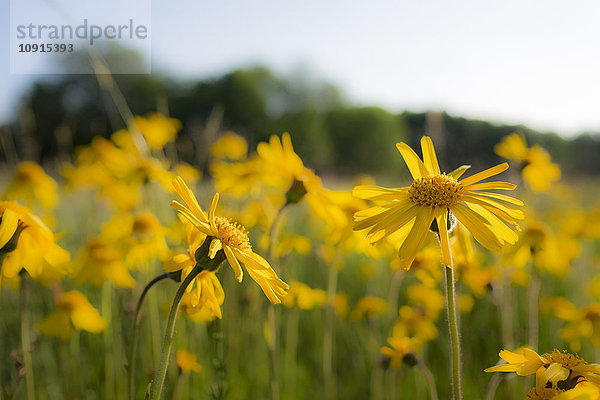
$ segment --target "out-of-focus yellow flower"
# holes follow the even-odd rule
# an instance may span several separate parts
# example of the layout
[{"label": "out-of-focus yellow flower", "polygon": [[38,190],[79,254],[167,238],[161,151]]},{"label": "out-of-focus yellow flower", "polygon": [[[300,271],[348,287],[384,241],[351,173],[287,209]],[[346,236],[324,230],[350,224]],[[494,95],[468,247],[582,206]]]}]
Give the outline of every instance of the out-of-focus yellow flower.
[{"label": "out-of-focus yellow flower", "polygon": [[354,230],[369,229],[367,237],[373,244],[399,230],[405,232],[406,237],[399,249],[398,254],[403,268],[409,269],[434,221],[438,227],[443,260],[449,268],[452,264],[448,232],[451,227],[452,214],[470,231],[478,242],[492,250],[498,250],[506,243],[514,244],[519,236],[505,224],[518,228],[516,220],[524,218],[523,211],[516,207],[524,205],[521,201],[506,195],[488,192],[488,190],[512,190],[516,186],[503,182],[480,182],[485,179],[499,174],[508,168],[508,164],[503,163],[458,181],[469,166],[461,167],[447,175],[441,173],[431,138],[424,136],[421,141],[424,162],[406,143],[398,143],[397,147],[406,162],[414,181],[410,187],[388,189],[375,186],[356,186],[352,192],[356,197],[382,203],[355,214]]},{"label": "out-of-focus yellow flower", "polygon": [[484,372],[515,372],[522,377],[536,373],[536,390],[541,390],[544,388],[555,388],[565,391],[573,389],[580,383],[584,381],[590,382],[596,386],[600,384],[600,364],[589,364],[580,357],[554,349],[552,353],[545,353],[540,356],[532,348],[525,347],[513,352],[502,350],[499,355],[507,363],[488,368]]},{"label": "out-of-focus yellow flower", "polygon": [[214,157],[222,159],[226,158],[230,160],[237,161],[245,159],[247,154],[248,148],[246,140],[242,137],[230,131],[222,133],[220,138],[211,145],[211,152]]},{"label": "out-of-focus yellow flower", "polygon": [[124,262],[127,268],[145,268],[152,259],[157,258],[162,261],[166,260],[169,252],[165,237],[167,229],[161,225],[156,216],[148,211],[143,211],[134,215],[127,213],[119,213],[114,215],[102,228],[101,235],[120,246],[124,255]]},{"label": "out-of-focus yellow flower", "polygon": [[426,315],[436,315],[445,307],[445,299],[443,294],[436,288],[432,288],[419,284],[414,284],[407,287],[406,292],[408,298],[411,304],[423,309]]},{"label": "out-of-focus yellow flower", "polygon": [[545,312],[551,312],[558,318],[568,323],[559,331],[560,338],[568,343],[570,348],[574,351],[581,351],[582,340],[588,340],[596,347],[600,347],[600,303],[595,302],[583,307],[577,307],[565,298],[561,297],[546,299],[541,303]]},{"label": "out-of-focus yellow flower", "polygon": [[104,330],[107,326],[107,322],[89,302],[85,295],[75,290],[63,294],[57,304],[57,309],[37,325],[39,330],[44,336],[52,336],[67,340],[71,337],[72,326],[79,330],[84,330],[93,333],[98,333]]},{"label": "out-of-focus yellow flower", "polygon": [[400,369],[405,362],[410,366],[415,366],[417,361],[415,355],[419,353],[422,343],[419,339],[406,337],[391,337],[387,339],[389,346],[385,346],[381,347],[380,351],[385,358],[386,363],[389,363],[389,367],[395,369]]},{"label": "out-of-focus yellow flower", "polygon": [[186,182],[190,182],[190,184],[194,184],[202,179],[202,171],[185,162],[176,164],[173,168],[173,171],[176,176],[181,176]]},{"label": "out-of-focus yellow flower", "polygon": [[33,162],[21,162],[18,166],[14,177],[6,189],[2,197],[5,200],[16,201],[23,200],[29,208],[33,208],[36,201],[46,210],[50,210],[54,208],[58,202],[57,185],[55,181],[49,176],[45,172],[42,167]]},{"label": "out-of-focus yellow flower", "polygon": [[176,361],[179,368],[182,374],[187,374],[192,371],[200,373],[203,369],[202,367],[197,361],[197,355],[189,352],[184,349],[178,349],[176,353]]},{"label": "out-of-focus yellow flower", "polygon": [[317,307],[321,307],[327,303],[327,293],[321,289],[313,289],[301,282],[295,281],[290,282],[288,293],[286,296],[282,298],[282,304],[287,307],[296,307],[303,310],[309,310]]},{"label": "out-of-focus yellow flower", "polygon": [[538,192],[546,191],[550,186],[552,182],[557,181],[561,175],[560,167],[552,162],[550,156],[542,147],[536,145],[528,149],[524,136],[514,133],[503,138],[501,142],[496,145],[494,149],[498,155],[508,159],[523,163],[522,174],[523,179],[533,191]]},{"label": "out-of-focus yellow flower", "polygon": [[172,182],[175,189],[185,204],[184,205],[176,201],[172,201],[172,207],[178,211],[201,232],[212,238],[209,250],[209,257],[213,259],[218,251],[223,250],[228,261],[234,272],[236,278],[240,283],[244,274],[239,263],[244,264],[248,273],[254,281],[258,283],[269,300],[276,304],[281,303],[280,298],[284,296],[289,286],[279,278],[266,260],[252,251],[250,242],[244,228],[226,218],[215,215],[219,197],[218,193],[214,195],[209,215],[205,214],[200,207],[195,196],[179,176]]},{"label": "out-of-focus yellow flower", "polygon": [[550,156],[544,149],[539,146],[533,146],[529,151],[527,163],[522,170],[522,175],[525,182],[528,183],[532,190],[536,192],[541,192],[545,191],[550,187],[551,183],[561,178],[561,171],[558,165],[551,162]]},{"label": "out-of-focus yellow flower", "polygon": [[89,241],[86,245],[79,253],[75,259],[76,273],[75,280],[80,283],[89,282],[98,287],[102,285],[105,279],[109,279],[116,287],[133,287],[136,283],[134,279],[130,274],[124,262],[125,255],[120,243],[113,241],[102,236],[99,236]]},{"label": "out-of-focus yellow flower", "polygon": [[508,248],[504,256],[504,264],[513,265],[519,268],[523,268],[530,260],[537,269],[549,272],[556,276],[564,276],[568,270],[571,262],[580,252],[581,248],[578,241],[565,233],[553,234],[548,226],[538,221],[530,220],[527,227],[521,234],[519,240],[515,245]]},{"label": "out-of-focus yellow flower", "polygon": [[511,160],[522,161],[527,159],[528,153],[528,148],[524,137],[517,133],[513,133],[502,138],[501,142],[500,142],[494,146],[494,151],[500,156]]},{"label": "out-of-focus yellow flower", "polygon": [[336,293],[332,300],[332,305],[335,312],[338,317],[344,318],[348,315],[349,311],[348,297],[345,293]]},{"label": "out-of-focus yellow flower", "polygon": [[[214,272],[205,270],[199,273],[186,289],[187,297],[184,301],[187,314],[195,314],[204,309],[208,311],[208,314],[218,318],[222,318],[221,307],[224,301],[224,291]],[[202,244],[207,236],[193,227],[193,225],[186,220],[185,226],[187,251],[173,256],[163,264],[164,271],[171,272],[181,271],[181,280],[183,281],[196,265],[195,252]]]},{"label": "out-of-focus yellow flower", "polygon": [[166,143],[174,141],[178,132],[181,128],[181,123],[179,120],[172,118],[168,118],[161,114],[157,113],[152,113],[144,117],[140,116],[136,116],[134,120],[136,127],[144,137],[150,149],[162,149]]},{"label": "out-of-focus yellow flower", "polygon": [[393,337],[401,337],[405,336],[410,337],[416,337],[425,343],[437,337],[438,332],[434,322],[439,315],[427,315],[422,308],[405,305],[400,307],[398,320],[394,326],[393,331]]},{"label": "out-of-focus yellow flower", "polygon": [[56,244],[54,235],[41,220],[24,207],[16,203],[10,202],[0,202],[0,280],[15,278],[23,267],[33,279],[42,279],[46,276],[54,280],[60,280],[69,270],[70,254]]},{"label": "out-of-focus yellow flower", "polygon": [[350,315],[352,320],[357,321],[363,319],[370,319],[376,317],[376,315],[381,315],[386,313],[388,309],[388,306],[386,301],[380,298],[373,296],[365,296],[360,299],[352,310]]}]

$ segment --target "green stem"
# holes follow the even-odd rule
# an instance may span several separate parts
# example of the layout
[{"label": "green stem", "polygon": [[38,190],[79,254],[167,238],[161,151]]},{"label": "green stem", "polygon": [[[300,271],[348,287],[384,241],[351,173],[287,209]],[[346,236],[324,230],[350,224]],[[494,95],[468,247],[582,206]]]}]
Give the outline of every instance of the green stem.
[{"label": "green stem", "polygon": [[160,398],[165,379],[172,346],[176,320],[181,300],[187,288],[195,278],[203,269],[198,262],[190,273],[186,277],[179,287],[176,293],[170,310],[163,342],[161,357],[161,361],[158,369],[152,382],[150,398],[152,400],[157,400]]},{"label": "green stem", "polygon": [[323,367],[325,391],[325,399],[335,399],[336,385],[335,378],[333,374],[333,357],[334,337],[335,319],[334,298],[337,291],[338,270],[335,264],[329,266],[329,271],[327,297],[326,320],[324,335],[323,350]]},{"label": "green stem", "polygon": [[438,396],[434,378],[431,372],[427,366],[421,361],[418,364],[419,369],[421,370],[425,377],[428,383],[431,400],[438,400]]},{"label": "green stem", "polygon": [[[272,400],[279,400],[280,396],[278,366],[278,345],[277,318],[274,307],[272,305],[268,305],[268,323],[267,323],[269,332],[267,345],[269,353],[269,367],[271,383]],[[275,245],[281,224],[281,220],[284,211],[288,203],[285,203],[278,211],[272,223],[269,235],[267,254],[275,272],[279,274],[277,263],[275,260]]]},{"label": "green stem", "polygon": [[30,326],[30,311],[28,307],[28,285],[27,276],[24,272],[21,276],[21,338],[25,369],[25,377],[27,397],[28,400],[35,399],[35,390],[34,377],[31,352],[32,353],[31,347]]},{"label": "green stem", "polygon": [[105,396],[106,400],[111,400],[115,398],[115,380],[114,357],[113,335],[112,331],[113,327],[112,308],[112,297],[111,286],[109,282],[105,281],[102,288],[102,297],[101,301],[102,305],[102,313],[104,318],[108,321],[108,325],[103,335],[104,341],[105,371]]},{"label": "green stem", "polygon": [[160,399],[161,394],[167,371],[172,346],[176,320],[182,298],[185,293],[187,288],[201,271],[205,269],[209,271],[216,271],[220,265],[226,258],[223,250],[219,250],[213,259],[209,258],[209,248],[213,238],[208,235],[203,244],[195,252],[196,265],[185,278],[179,287],[176,293],[171,307],[163,341],[160,365],[151,384],[150,400],[156,400]]},{"label": "green stem", "polygon": [[454,400],[462,400],[460,361],[460,351],[459,334],[457,320],[456,303],[456,299],[454,283],[454,270],[444,265],[445,273],[446,293],[448,320],[450,334],[452,365],[452,391]]},{"label": "green stem", "polygon": [[138,300],[135,311],[131,335],[128,352],[128,371],[129,393],[129,400],[135,400],[135,358],[138,336],[138,331],[140,320],[140,312],[145,298],[150,288],[160,281],[169,277],[169,273],[164,273],[159,275],[152,279],[144,288]]},{"label": "green stem", "polygon": [[531,279],[529,284],[528,293],[529,312],[528,315],[528,345],[537,350],[538,346],[539,328],[539,300],[541,285],[540,278],[537,272],[535,265],[532,265]]}]

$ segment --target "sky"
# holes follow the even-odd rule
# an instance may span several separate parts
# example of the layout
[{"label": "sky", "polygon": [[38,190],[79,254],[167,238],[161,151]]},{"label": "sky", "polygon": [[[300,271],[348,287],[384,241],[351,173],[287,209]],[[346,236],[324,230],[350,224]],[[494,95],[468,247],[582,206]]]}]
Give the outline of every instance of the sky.
[{"label": "sky", "polygon": [[[379,105],[393,112],[443,110],[451,114],[503,123],[527,125],[535,129],[572,135],[585,131],[600,131],[600,2],[588,0],[571,2],[554,0],[486,2],[482,1],[361,1],[339,0],[269,1],[263,0],[218,2],[201,0],[179,0],[175,2],[152,0],[130,0],[151,2],[151,48],[152,69],[180,78],[203,78],[216,76],[236,68],[259,64],[285,75],[301,67],[323,80],[338,85],[349,100],[360,105]],[[37,75],[10,74],[9,55],[11,50],[9,0],[0,0],[0,48],[4,61],[0,69],[0,86],[4,89],[0,101],[0,122],[14,115],[19,99]],[[42,18],[41,8],[31,7],[31,19]],[[113,7],[109,15],[119,15]],[[29,0],[43,3],[49,0]]]}]

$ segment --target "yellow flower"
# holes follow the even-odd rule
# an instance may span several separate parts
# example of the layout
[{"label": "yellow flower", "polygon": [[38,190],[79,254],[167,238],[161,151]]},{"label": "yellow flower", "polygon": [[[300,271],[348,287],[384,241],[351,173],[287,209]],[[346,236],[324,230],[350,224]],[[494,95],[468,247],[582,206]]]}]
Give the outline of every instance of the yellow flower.
[{"label": "yellow flower", "polygon": [[[198,274],[186,289],[187,295],[183,302],[185,305],[185,309],[188,314],[195,314],[205,308],[213,317],[222,318],[221,307],[224,301],[224,291],[214,272],[204,270]],[[197,249],[201,246],[207,236],[193,227],[193,225],[186,220],[185,226],[186,230],[186,236],[187,252],[175,255],[163,264],[163,269],[167,272],[172,272],[181,271],[181,281],[183,281],[193,269],[196,264],[195,254]]]},{"label": "yellow flower", "polygon": [[242,137],[230,131],[222,133],[220,138],[212,144],[211,149],[212,155],[217,158],[227,158],[231,160],[238,161],[246,158],[248,148],[246,140]]},{"label": "yellow flower", "polygon": [[29,208],[33,208],[35,201],[39,202],[43,209],[48,210],[53,209],[56,205],[58,201],[57,188],[56,182],[44,172],[43,168],[34,162],[22,162],[17,166],[17,170],[13,179],[6,189],[2,197],[3,199],[12,201],[23,200]]},{"label": "yellow flower", "polygon": [[524,137],[517,133],[513,133],[502,138],[501,142],[494,146],[494,151],[500,156],[511,160],[522,161],[527,159],[528,151],[527,145]]},{"label": "yellow flower", "polygon": [[586,381],[581,382],[575,388],[565,391],[555,387],[549,388],[532,388],[525,396],[525,400],[596,400],[600,399],[600,389],[596,386]]},{"label": "yellow flower", "polygon": [[192,371],[197,372],[201,372],[203,368],[197,361],[197,355],[189,352],[184,349],[178,349],[176,355],[176,360],[177,364],[180,369],[182,374],[187,374]]},{"label": "yellow flower", "polygon": [[107,326],[107,322],[89,302],[85,295],[74,290],[63,294],[57,304],[57,310],[44,319],[38,326],[39,331],[46,336],[54,336],[66,340],[70,338],[72,325],[78,330],[84,330],[93,333],[98,333],[104,330]]},{"label": "yellow flower", "polygon": [[24,207],[16,203],[10,202],[0,202],[0,279],[13,279],[24,268],[33,279],[47,277],[58,280],[67,273],[70,260],[69,253],[57,245],[53,234],[41,220]]},{"label": "yellow flower", "polygon": [[589,364],[580,357],[554,349],[552,353],[545,353],[540,356],[531,348],[525,347],[513,352],[502,350],[499,356],[508,363],[494,366],[486,369],[485,372],[515,372],[522,377],[536,373],[536,390],[540,390],[544,388],[556,388],[565,391],[575,388],[580,383],[586,381],[598,386],[600,383],[600,364]]},{"label": "yellow flower", "polygon": [[228,261],[234,272],[236,278],[240,283],[244,274],[239,263],[244,264],[248,273],[253,280],[258,283],[269,300],[273,303],[277,304],[281,302],[280,298],[284,296],[289,286],[279,278],[265,259],[252,251],[252,247],[244,228],[226,218],[216,215],[216,210],[219,198],[218,192],[214,196],[208,217],[201,209],[193,193],[181,178],[177,177],[173,182],[176,191],[186,205],[173,201],[171,205],[193,224],[196,229],[212,238],[209,250],[209,257],[213,259],[218,251],[223,250]]},{"label": "yellow flower", "polygon": [[137,128],[144,137],[150,149],[162,149],[166,143],[175,140],[177,133],[181,128],[181,123],[179,120],[172,118],[168,118],[158,113],[153,113],[146,116],[147,117],[136,116],[134,120]]},{"label": "yellow flower", "polygon": [[109,279],[116,287],[133,287],[135,284],[135,280],[129,273],[124,261],[124,253],[119,243],[100,236],[89,241],[85,247],[80,251],[75,260],[75,264],[78,272],[75,277],[77,283],[90,282],[96,286],[102,286],[104,279]]},{"label": "yellow flower", "polygon": [[400,369],[405,362],[409,365],[412,366],[416,365],[417,361],[414,355],[419,352],[423,342],[417,338],[401,337],[395,337],[395,336],[387,339],[389,346],[385,346],[381,347],[380,352],[384,355],[386,363],[389,363],[389,367],[396,369]]},{"label": "yellow flower", "polygon": [[364,318],[368,319],[373,318],[378,314],[381,315],[386,313],[388,308],[387,302],[380,298],[372,296],[367,296],[360,298],[351,313],[351,319],[355,321],[360,320]]},{"label": "yellow flower", "polygon": [[498,250],[506,243],[514,244],[518,238],[517,234],[506,225],[506,223],[519,229],[516,220],[524,218],[523,212],[516,207],[524,204],[519,200],[502,194],[492,193],[487,190],[513,190],[515,185],[503,182],[493,182],[479,183],[485,179],[497,175],[508,168],[508,164],[504,163],[475,174],[459,181],[459,179],[469,166],[460,167],[448,175],[441,173],[431,139],[425,135],[421,140],[424,163],[406,143],[398,143],[397,147],[404,158],[414,179],[413,183],[408,187],[389,189],[367,185],[354,187],[353,193],[356,197],[383,203],[355,214],[354,230],[370,229],[367,236],[372,243],[376,242],[399,230],[405,232],[407,236],[399,249],[400,264],[406,269],[410,267],[433,222],[437,224],[444,263],[448,266],[452,266],[448,232],[452,214],[470,231],[478,242],[492,250]]},{"label": "yellow flower", "polygon": [[561,174],[560,168],[555,164],[550,161],[550,156],[543,148],[537,145],[528,149],[524,136],[514,133],[503,138],[501,142],[494,147],[495,152],[502,157],[523,163],[522,176],[525,182],[530,186],[533,191],[540,192],[548,189],[551,183],[559,179]]},{"label": "yellow flower", "polygon": [[303,310],[308,310],[325,305],[327,302],[327,293],[321,289],[313,289],[301,282],[296,281],[292,281],[289,286],[289,290],[286,296],[282,298],[282,304],[287,307],[296,307]]}]

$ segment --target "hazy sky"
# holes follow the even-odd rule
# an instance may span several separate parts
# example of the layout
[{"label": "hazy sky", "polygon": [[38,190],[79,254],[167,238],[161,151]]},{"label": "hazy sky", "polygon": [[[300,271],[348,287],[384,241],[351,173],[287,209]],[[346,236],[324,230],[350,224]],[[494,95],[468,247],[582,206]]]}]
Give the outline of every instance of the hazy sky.
[{"label": "hazy sky", "polygon": [[[254,64],[264,64],[285,75],[302,65],[320,78],[338,84],[347,96],[355,103],[381,105],[393,111],[434,109],[445,110],[454,114],[506,123],[522,123],[541,130],[553,130],[563,134],[572,134],[581,131],[600,131],[600,1],[507,1],[499,2],[469,1],[352,1],[346,0],[262,1],[227,1],[181,0],[170,2],[152,1],[152,50],[153,68],[184,77],[200,77],[214,76],[234,68]],[[0,70],[0,84],[5,91],[0,99],[0,121],[14,113],[18,95],[35,77],[9,74],[8,14],[9,0],[0,0],[2,33],[0,44],[4,62]]]}]

